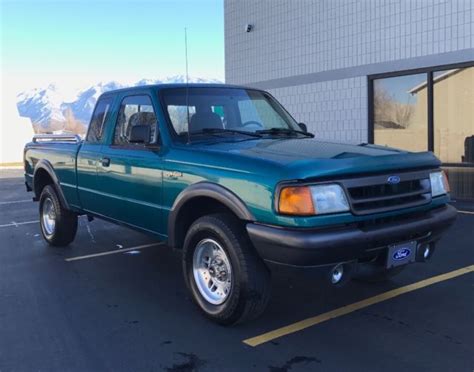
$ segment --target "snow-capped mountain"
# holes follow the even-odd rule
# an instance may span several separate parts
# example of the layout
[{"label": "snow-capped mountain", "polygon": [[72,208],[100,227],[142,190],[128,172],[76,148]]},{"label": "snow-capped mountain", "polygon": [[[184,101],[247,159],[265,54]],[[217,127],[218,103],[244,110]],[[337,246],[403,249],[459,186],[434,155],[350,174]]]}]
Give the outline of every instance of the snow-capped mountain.
[{"label": "snow-capped mountain", "polygon": [[[90,87],[77,92],[73,97],[66,97],[57,86],[52,84],[45,88],[37,88],[26,92],[20,93],[17,97],[17,106],[20,116],[29,118],[37,132],[49,132],[57,130],[70,130],[78,132],[84,132],[88,124],[97,99],[102,93],[128,86],[114,81],[109,82],[100,82]],[[130,86],[137,86],[166,83],[186,83],[186,75],[177,75],[161,79],[143,79]],[[194,77],[189,77],[189,83],[221,83],[221,81],[214,79],[206,79]]]},{"label": "snow-capped mountain", "polygon": [[32,123],[42,124],[41,125],[57,121],[64,121],[65,119],[62,108],[63,101],[63,97],[59,94],[55,85],[52,84],[47,87],[42,89],[40,87],[27,92],[20,93],[17,97],[17,106],[20,116],[31,118]]}]

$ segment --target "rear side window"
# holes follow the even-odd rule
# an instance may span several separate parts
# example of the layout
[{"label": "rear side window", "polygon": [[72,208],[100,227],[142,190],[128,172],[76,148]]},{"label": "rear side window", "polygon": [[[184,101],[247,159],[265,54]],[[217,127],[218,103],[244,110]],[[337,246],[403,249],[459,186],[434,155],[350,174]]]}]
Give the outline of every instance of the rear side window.
[{"label": "rear side window", "polygon": [[108,118],[113,99],[109,97],[99,100],[94,111],[90,124],[88,132],[86,139],[87,142],[95,143],[100,141],[102,137],[105,123]]},{"label": "rear side window", "polygon": [[129,141],[131,129],[134,125],[150,125],[150,141],[151,143],[155,142],[157,125],[156,117],[150,97],[146,95],[133,96],[125,97],[122,101],[116,125],[113,144],[116,145],[130,145]]}]

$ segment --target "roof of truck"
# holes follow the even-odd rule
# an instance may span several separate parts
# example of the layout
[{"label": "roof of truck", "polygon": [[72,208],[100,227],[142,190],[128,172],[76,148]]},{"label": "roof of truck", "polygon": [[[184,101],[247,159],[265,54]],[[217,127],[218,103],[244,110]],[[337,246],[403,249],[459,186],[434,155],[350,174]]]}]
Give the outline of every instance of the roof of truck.
[{"label": "roof of truck", "polygon": [[250,89],[256,89],[252,88],[243,86],[227,84],[220,84],[198,83],[188,83],[190,84],[182,83],[172,83],[170,84],[163,84],[143,85],[124,88],[113,90],[103,93],[103,95],[106,95],[123,92],[128,92],[139,91],[145,89],[151,89],[158,90],[174,88],[187,88],[185,87],[194,88],[227,88]]}]

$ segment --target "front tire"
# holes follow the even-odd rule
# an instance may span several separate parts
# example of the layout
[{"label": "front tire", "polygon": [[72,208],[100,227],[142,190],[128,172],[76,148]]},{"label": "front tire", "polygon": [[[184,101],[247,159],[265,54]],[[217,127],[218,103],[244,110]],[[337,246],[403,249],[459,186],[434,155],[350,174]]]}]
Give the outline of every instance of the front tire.
[{"label": "front tire", "polygon": [[271,286],[269,270],[255,251],[240,221],[228,214],[214,214],[199,218],[191,226],[186,235],[183,251],[183,269],[186,284],[194,301],[206,317],[220,324],[227,325],[243,322],[256,318],[264,311],[270,297]]},{"label": "front tire", "polygon": [[46,185],[42,191],[40,198],[39,208],[41,232],[44,239],[52,246],[66,246],[74,240],[77,230],[77,215],[74,213],[64,208],[61,204],[56,190],[53,185]]}]

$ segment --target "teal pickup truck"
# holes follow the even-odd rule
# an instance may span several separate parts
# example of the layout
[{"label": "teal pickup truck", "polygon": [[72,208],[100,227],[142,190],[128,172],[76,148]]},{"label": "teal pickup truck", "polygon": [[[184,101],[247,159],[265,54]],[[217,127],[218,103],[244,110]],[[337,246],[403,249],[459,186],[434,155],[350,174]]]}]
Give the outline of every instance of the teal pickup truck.
[{"label": "teal pickup truck", "polygon": [[270,297],[270,272],[283,266],[294,268],[315,269],[326,276],[329,282],[338,285],[350,279],[381,280],[398,273],[409,263],[428,261],[442,233],[455,220],[456,211],[449,203],[449,184],[438,159],[429,152],[415,153],[366,144],[352,145],[319,141],[300,124],[269,94],[259,90],[227,85],[182,85],[174,84],[136,87],[104,93],[98,100],[84,141],[74,136],[37,136],[26,146],[24,156],[26,186],[39,204],[41,232],[47,243],[56,246],[66,246],[75,238],[78,215],[101,218],[152,234],[169,246],[182,251],[184,278],[193,299],[206,316],[221,324],[231,324],[257,317],[264,309]]}]

